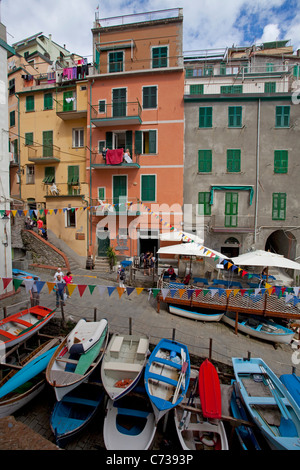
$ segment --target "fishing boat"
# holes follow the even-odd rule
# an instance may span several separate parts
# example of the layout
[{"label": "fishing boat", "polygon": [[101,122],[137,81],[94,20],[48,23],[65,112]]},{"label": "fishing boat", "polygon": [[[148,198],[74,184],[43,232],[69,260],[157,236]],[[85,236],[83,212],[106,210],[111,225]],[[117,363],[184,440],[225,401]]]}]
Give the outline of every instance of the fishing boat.
[{"label": "fishing boat", "polygon": [[207,418],[220,419],[222,414],[222,407],[221,390],[220,383],[217,371],[214,365],[207,359],[202,363],[199,369],[199,393],[202,409],[203,416]]},{"label": "fishing boat", "polygon": [[261,358],[246,359],[242,358],[232,358],[234,372],[237,385],[236,392],[243,401],[252,419],[258,426],[260,430],[268,442],[271,448],[282,450],[300,450],[300,410],[293,398],[273,371],[269,368]]},{"label": "fishing boat", "polygon": [[221,320],[225,312],[215,312],[209,313],[209,310],[206,314],[204,311],[200,312],[195,309],[190,309],[192,310],[180,308],[174,305],[169,305],[169,312],[174,314],[195,320],[200,321],[213,321],[217,322]]},{"label": "fishing boat", "polygon": [[63,397],[62,400],[56,402],[53,409],[50,420],[50,426],[55,437],[56,443],[59,447],[63,447],[76,435],[83,431],[88,425],[94,417],[99,409],[105,395],[104,388],[100,385],[87,382],[81,384]]},{"label": "fishing boat", "polygon": [[[281,325],[277,324],[272,320],[268,320],[264,318],[252,316],[240,315],[239,314],[237,326],[238,330],[246,334],[250,335],[259,339],[264,340],[275,343],[289,344],[292,340],[294,336],[294,332],[291,330]],[[230,325],[231,327],[235,328],[236,321],[234,312],[226,312],[222,319],[225,323]]]},{"label": "fishing boat", "polygon": [[101,377],[103,385],[111,400],[117,400],[132,390],[139,380],[143,371],[147,358],[149,346],[149,338],[145,335],[124,335],[114,334],[111,339],[105,352],[101,365]]},{"label": "fishing boat", "polygon": [[53,318],[55,311],[51,309],[38,305],[9,316],[1,320],[0,321],[0,348],[9,348],[21,342],[26,340],[38,331],[44,326]]},{"label": "fishing boat", "polygon": [[[54,389],[57,400],[59,401],[68,393],[87,379],[94,370],[101,360],[107,345],[108,337],[108,323],[106,319],[103,319],[98,322],[91,322],[87,330],[93,327],[95,331],[101,329],[102,333],[98,340],[85,352],[81,354],[77,352],[72,355],[68,348],[68,335],[64,340],[51,359],[46,370],[46,380]],[[81,323],[81,329],[84,330],[86,326]],[[74,331],[78,331],[78,323]],[[70,334],[73,337],[74,328]],[[72,342],[70,348],[73,344]]]},{"label": "fishing boat", "polygon": [[198,374],[192,377],[192,370],[189,389],[180,406],[176,407],[174,410],[174,416],[175,426],[180,443],[183,450],[228,450],[228,442],[224,426],[222,420],[211,420],[203,419],[201,404],[198,392]]},{"label": "fishing boat", "polygon": [[299,407],[300,407],[300,377],[298,376],[294,373],[290,374],[284,374],[280,376],[280,380],[284,385],[292,396]]},{"label": "fishing boat", "polygon": [[189,386],[190,372],[190,360],[187,346],[175,341],[167,339],[162,339],[156,346],[152,352],[146,365],[144,378],[146,391],[151,401],[154,411],[156,422],[166,413],[180,403],[184,397]]},{"label": "fishing boat", "polygon": [[135,389],[121,398],[115,401],[108,399],[103,429],[103,433],[104,443],[107,450],[148,450],[152,445],[156,431],[156,425],[154,413],[148,396],[144,387],[136,386]]},{"label": "fishing boat", "polygon": [[35,349],[34,351],[21,362],[19,370],[13,369],[0,381],[0,418],[11,415],[33,399],[42,391],[45,386],[45,376],[43,372],[46,368],[49,361],[59,344],[59,339],[53,339]]},{"label": "fishing boat", "polygon": [[[243,425],[235,427],[235,429],[238,439],[243,450],[262,450],[261,447],[251,426]],[[236,381],[233,381],[233,388],[230,405],[233,417],[240,420],[249,421],[249,419],[244,406],[241,400],[237,394],[235,390],[236,386]]]},{"label": "fishing boat", "polygon": [[12,270],[12,275],[13,279],[23,279],[21,280],[30,279],[34,279],[36,276],[37,280],[40,280],[40,277],[34,274],[21,270],[14,268]]}]

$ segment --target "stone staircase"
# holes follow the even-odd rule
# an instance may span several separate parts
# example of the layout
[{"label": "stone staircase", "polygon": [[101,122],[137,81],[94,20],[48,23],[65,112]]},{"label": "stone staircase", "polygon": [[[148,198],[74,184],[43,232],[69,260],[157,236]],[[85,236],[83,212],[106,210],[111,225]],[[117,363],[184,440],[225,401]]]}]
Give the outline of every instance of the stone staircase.
[{"label": "stone staircase", "polygon": [[96,257],[95,262],[94,271],[103,273],[110,272],[110,269],[109,258],[105,257]]}]

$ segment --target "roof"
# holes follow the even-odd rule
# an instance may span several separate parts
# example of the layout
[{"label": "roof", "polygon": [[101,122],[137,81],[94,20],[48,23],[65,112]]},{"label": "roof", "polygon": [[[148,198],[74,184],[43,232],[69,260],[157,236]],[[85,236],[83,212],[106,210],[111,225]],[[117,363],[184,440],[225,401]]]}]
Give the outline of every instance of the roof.
[{"label": "roof", "polygon": [[0,38],[0,46],[5,49],[6,49],[9,54],[8,56],[11,57],[13,55],[15,55],[15,51],[13,47],[8,45],[4,40]]}]

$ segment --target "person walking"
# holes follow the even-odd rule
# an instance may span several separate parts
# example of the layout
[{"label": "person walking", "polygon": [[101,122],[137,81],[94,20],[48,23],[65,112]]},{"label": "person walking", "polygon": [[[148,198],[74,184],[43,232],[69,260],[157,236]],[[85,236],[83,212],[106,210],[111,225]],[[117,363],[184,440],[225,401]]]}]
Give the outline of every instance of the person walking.
[{"label": "person walking", "polygon": [[58,308],[61,301],[62,306],[64,306],[65,305],[64,300],[64,296],[66,285],[65,281],[62,278],[61,274],[58,274],[56,280],[55,285],[53,290],[55,291],[56,297],[56,308]]},{"label": "person walking", "polygon": [[73,283],[73,278],[71,272],[67,272],[67,273],[63,278],[64,282],[65,280],[66,286],[66,293],[68,297],[69,299],[70,297],[69,291],[68,289],[68,285],[72,283]]}]

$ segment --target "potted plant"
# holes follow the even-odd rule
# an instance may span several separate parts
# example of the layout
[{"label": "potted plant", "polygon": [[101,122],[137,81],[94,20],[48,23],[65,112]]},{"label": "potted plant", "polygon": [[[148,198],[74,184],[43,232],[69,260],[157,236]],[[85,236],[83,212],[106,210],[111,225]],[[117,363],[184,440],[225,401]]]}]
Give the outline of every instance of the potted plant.
[{"label": "potted plant", "polygon": [[117,259],[117,258],[116,254],[114,250],[110,245],[107,250],[107,255],[109,259],[110,267],[111,270],[113,270],[113,266],[115,266]]}]

